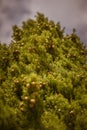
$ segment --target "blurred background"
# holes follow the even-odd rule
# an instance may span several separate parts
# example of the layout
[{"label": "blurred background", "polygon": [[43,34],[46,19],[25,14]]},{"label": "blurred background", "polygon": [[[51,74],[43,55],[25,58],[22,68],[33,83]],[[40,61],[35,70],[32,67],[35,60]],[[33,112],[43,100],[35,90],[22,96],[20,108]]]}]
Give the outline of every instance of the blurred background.
[{"label": "blurred background", "polygon": [[21,26],[21,24],[22,22],[27,20],[30,18],[35,18],[33,17],[37,14],[35,13],[38,12],[43,13],[47,18],[48,16],[49,20],[54,20],[56,24],[56,22],[60,22],[61,26],[66,28],[65,31],[66,33],[70,34],[74,28],[76,29],[77,33],[83,43],[84,42],[87,46],[87,0],[0,0],[0,41],[3,43],[10,43],[11,39],[12,30],[12,26],[16,24],[16,25]]}]

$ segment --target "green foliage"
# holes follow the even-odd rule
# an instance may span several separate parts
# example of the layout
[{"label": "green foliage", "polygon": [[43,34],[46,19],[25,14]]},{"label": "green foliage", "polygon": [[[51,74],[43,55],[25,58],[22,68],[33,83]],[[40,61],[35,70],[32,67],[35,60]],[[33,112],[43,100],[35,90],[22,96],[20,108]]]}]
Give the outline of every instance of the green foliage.
[{"label": "green foliage", "polygon": [[51,21],[41,13],[37,13],[34,20],[30,19],[23,23],[21,28],[15,25],[13,28],[13,34],[12,36],[13,40],[8,46],[4,44],[0,44],[0,113],[1,111],[0,118],[0,130],[11,130],[9,129],[18,130],[83,130],[87,130],[87,51],[85,47],[81,42],[74,29],[71,35],[64,35],[64,29],[62,29],[60,23],[55,23]]},{"label": "green foliage", "polygon": [[44,130],[66,130],[66,127],[64,123],[58,118],[56,114],[49,112],[45,111],[42,116],[42,123],[44,127]]},{"label": "green foliage", "polygon": [[17,123],[15,113],[13,110],[14,109],[12,109],[8,106],[3,103],[2,102],[0,99],[0,129],[3,130],[12,130],[13,128],[13,130],[17,129]]}]

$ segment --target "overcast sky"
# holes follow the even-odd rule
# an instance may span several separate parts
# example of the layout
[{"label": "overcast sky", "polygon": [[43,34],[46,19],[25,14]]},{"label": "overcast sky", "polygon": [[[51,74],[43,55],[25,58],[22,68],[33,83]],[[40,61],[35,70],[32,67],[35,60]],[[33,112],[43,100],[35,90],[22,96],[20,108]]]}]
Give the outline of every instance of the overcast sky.
[{"label": "overcast sky", "polygon": [[45,14],[48,18],[55,21],[56,22],[60,22],[62,26],[66,28],[66,33],[71,33],[73,28],[76,28],[78,34],[82,41],[87,44],[87,0],[0,0],[0,41],[2,42],[9,43],[11,39],[12,30],[12,26],[16,24],[17,26],[21,25],[22,21],[26,21],[27,19],[32,18],[36,15],[36,12],[40,12]]}]

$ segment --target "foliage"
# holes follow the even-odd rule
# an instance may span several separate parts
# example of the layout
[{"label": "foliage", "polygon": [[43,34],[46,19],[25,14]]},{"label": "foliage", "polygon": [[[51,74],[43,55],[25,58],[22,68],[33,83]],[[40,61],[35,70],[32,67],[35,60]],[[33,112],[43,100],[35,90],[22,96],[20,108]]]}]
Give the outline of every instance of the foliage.
[{"label": "foliage", "polygon": [[51,21],[41,13],[37,13],[35,20],[31,19],[27,20],[28,21],[22,23],[22,27],[20,29],[16,24],[13,28],[13,33],[12,37],[13,39],[8,46],[4,44],[0,44],[0,112],[1,110],[0,119],[0,130],[9,130],[11,129],[16,130],[83,130],[87,130],[87,52],[86,48],[79,38],[76,33],[74,28],[72,34],[68,35],[64,35],[64,29],[62,29],[60,23],[54,23],[54,21]]}]

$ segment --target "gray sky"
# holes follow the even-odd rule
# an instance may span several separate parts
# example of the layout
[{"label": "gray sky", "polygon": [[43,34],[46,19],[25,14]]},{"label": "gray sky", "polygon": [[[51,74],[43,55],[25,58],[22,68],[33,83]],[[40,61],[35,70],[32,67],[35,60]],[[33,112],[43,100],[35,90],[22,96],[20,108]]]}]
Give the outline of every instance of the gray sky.
[{"label": "gray sky", "polygon": [[56,22],[60,22],[61,25],[67,29],[65,30],[67,33],[71,33],[73,28],[76,28],[77,32],[77,33],[83,42],[87,44],[87,0],[0,0],[0,41],[2,42],[9,43],[11,39],[12,30],[12,26],[16,24],[19,26],[21,25],[22,21],[26,21],[27,19],[32,18],[36,15],[36,12],[40,12],[45,14],[48,18],[53,20]]}]

